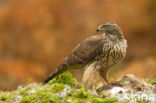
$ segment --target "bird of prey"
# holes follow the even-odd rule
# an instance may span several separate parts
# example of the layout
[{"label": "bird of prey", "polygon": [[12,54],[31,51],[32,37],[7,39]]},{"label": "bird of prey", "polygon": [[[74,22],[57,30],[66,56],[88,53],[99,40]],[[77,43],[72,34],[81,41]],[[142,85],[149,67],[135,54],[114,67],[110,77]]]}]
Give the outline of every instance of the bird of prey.
[{"label": "bird of prey", "polygon": [[89,74],[88,70],[91,69],[89,70],[94,71],[91,73],[98,72],[102,78],[107,82],[105,83],[109,83],[107,77],[107,72],[109,68],[115,64],[119,63],[121,61],[125,58],[127,45],[127,40],[124,38],[123,33],[121,29],[117,24],[108,22],[99,26],[96,30],[102,34],[98,35],[94,35],[89,37],[85,40],[77,45],[73,50],[71,53],[56,69],[44,82],[44,84],[48,83],[49,81],[55,77],[71,68],[80,67],[84,68],[84,72],[87,71],[88,73],[83,74],[85,79],[85,74],[89,75],[87,79],[92,79],[89,77],[93,76]]}]

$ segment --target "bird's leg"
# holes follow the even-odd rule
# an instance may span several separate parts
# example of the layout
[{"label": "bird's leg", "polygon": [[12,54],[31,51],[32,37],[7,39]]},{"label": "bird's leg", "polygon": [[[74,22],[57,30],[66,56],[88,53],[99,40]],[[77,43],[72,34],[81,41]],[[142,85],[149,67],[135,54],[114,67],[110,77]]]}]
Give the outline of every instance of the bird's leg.
[{"label": "bird's leg", "polygon": [[82,83],[86,89],[94,89],[96,84],[96,77],[97,71],[96,73],[95,69],[90,67],[91,68],[86,68],[83,75],[82,82]]},{"label": "bird's leg", "polygon": [[99,72],[103,79],[105,80],[106,84],[109,84],[109,82],[107,78],[107,73],[108,69],[101,69]]},{"label": "bird's leg", "polygon": [[109,84],[109,82],[107,78],[107,72],[106,75],[103,77],[107,84]]},{"label": "bird's leg", "polygon": [[94,90],[96,86],[96,83],[101,80],[101,75],[100,77],[99,70],[96,68],[95,67],[96,63],[92,63],[92,64],[86,67],[83,75],[82,82],[82,83],[85,87],[85,88]]}]

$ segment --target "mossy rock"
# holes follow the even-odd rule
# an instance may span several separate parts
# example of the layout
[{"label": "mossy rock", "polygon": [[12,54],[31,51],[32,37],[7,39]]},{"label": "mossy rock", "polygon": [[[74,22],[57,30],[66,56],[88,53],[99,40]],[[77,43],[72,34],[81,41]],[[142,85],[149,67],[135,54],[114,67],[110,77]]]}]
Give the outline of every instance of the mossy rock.
[{"label": "mossy rock", "polygon": [[16,90],[8,92],[6,92],[0,91],[0,103],[117,103],[117,100],[112,98],[106,98],[108,99],[102,98],[99,97],[101,96],[95,96],[87,91],[84,87],[75,85],[77,84],[77,83],[76,79],[72,77],[72,75],[68,72],[66,72],[57,77],[52,80],[47,84],[43,85],[44,84],[31,83],[24,87],[21,87]]}]

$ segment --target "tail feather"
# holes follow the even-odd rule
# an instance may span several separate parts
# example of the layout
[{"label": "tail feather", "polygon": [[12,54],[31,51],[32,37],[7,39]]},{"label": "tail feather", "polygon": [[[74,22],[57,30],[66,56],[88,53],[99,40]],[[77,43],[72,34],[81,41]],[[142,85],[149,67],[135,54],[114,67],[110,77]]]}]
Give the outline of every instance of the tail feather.
[{"label": "tail feather", "polygon": [[46,84],[47,83],[52,79],[62,73],[68,70],[67,65],[67,63],[65,62],[63,63],[50,75],[47,79],[43,81],[43,84]]}]

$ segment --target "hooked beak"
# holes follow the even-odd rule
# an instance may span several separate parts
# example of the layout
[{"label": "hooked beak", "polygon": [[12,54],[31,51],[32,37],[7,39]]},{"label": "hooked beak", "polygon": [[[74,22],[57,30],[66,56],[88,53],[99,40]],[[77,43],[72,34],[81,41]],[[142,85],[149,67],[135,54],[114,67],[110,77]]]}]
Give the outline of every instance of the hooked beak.
[{"label": "hooked beak", "polygon": [[101,31],[101,26],[97,27],[96,31],[98,32]]}]

